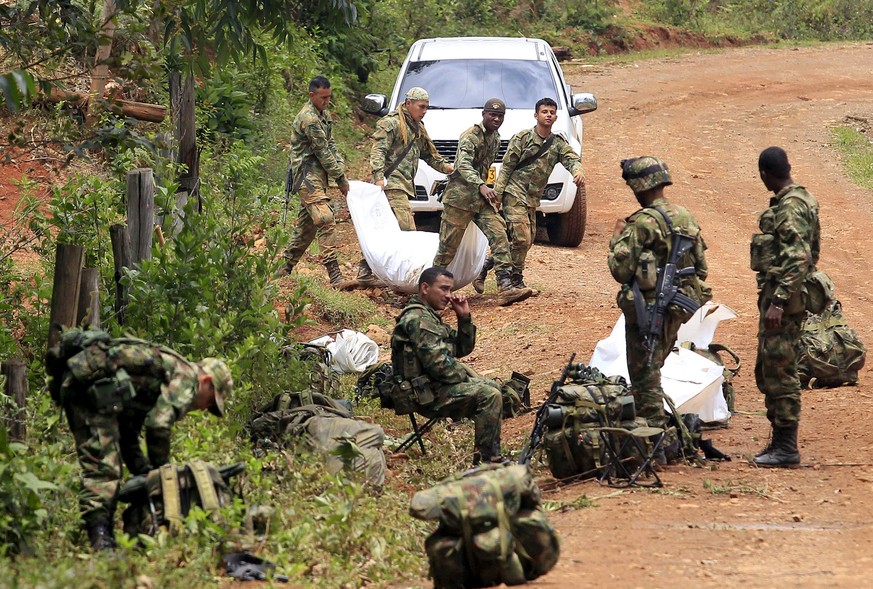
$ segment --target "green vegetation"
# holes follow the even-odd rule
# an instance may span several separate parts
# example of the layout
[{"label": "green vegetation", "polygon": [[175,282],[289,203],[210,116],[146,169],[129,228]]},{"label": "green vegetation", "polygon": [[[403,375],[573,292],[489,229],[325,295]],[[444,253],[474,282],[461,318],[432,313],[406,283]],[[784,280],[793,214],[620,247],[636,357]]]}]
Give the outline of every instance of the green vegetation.
[{"label": "green vegetation", "polygon": [[868,122],[859,120],[849,122],[863,123],[862,125],[844,126],[834,127],[833,132],[835,144],[843,157],[843,162],[851,179],[862,187],[873,190],[873,140],[871,136],[873,132]]}]

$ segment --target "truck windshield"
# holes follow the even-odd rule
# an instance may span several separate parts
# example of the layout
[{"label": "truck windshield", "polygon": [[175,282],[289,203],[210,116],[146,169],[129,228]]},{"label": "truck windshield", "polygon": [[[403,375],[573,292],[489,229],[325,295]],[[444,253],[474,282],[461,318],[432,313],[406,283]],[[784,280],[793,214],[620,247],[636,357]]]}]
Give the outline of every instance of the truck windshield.
[{"label": "truck windshield", "polygon": [[454,60],[421,61],[409,63],[401,88],[399,96],[403,97],[410,88],[418,86],[427,90],[430,96],[430,104],[432,109],[478,109],[483,107],[485,100],[495,97],[503,99],[508,109],[533,109],[537,101],[545,97],[555,99],[559,109],[564,108],[557,91],[551,71],[545,61],[484,59]]}]

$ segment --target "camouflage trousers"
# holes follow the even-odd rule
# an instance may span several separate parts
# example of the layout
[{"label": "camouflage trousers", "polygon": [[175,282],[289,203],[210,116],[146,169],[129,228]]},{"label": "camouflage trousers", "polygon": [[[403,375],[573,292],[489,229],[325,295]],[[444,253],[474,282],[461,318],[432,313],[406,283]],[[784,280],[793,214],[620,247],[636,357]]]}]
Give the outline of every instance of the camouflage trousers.
[{"label": "camouflage trousers", "polygon": [[478,211],[471,211],[446,204],[441,217],[439,246],[433,262],[434,266],[447,267],[455,257],[466,230],[471,221],[477,225],[487,238],[495,264],[495,271],[498,275],[503,272],[511,272],[512,267],[507,236],[506,225],[503,217],[481,198],[482,202]]},{"label": "camouflage trousers", "polygon": [[414,218],[409,201],[409,197],[404,191],[399,189],[388,188],[384,190],[390,206],[395,216],[402,231],[415,231],[416,227],[414,222]]},{"label": "camouflage trousers", "polygon": [[323,263],[331,262],[336,260],[338,241],[333,203],[327,194],[323,186],[312,184],[310,189],[306,183],[300,190],[300,204],[295,226],[289,243],[283,255],[290,266],[296,265],[313,240],[317,237]]},{"label": "camouflage trousers", "polygon": [[523,273],[526,257],[533,244],[537,230],[536,225],[536,208],[527,206],[526,202],[511,194],[505,193],[503,202],[502,213],[507,225],[507,230],[510,246],[510,254],[514,272]]},{"label": "camouflage trousers", "polygon": [[122,468],[121,441],[122,432],[117,415],[102,414],[68,401],[65,405],[66,415],[75,440],[77,457],[82,471],[81,488],[78,493],[79,504],[83,519],[87,522],[103,522],[112,525],[121,480],[123,475]]},{"label": "camouflage trousers", "polygon": [[800,421],[801,401],[801,386],[797,370],[798,349],[805,313],[782,316],[780,327],[770,330],[766,329],[764,325],[765,304],[769,306],[770,300],[761,296],[759,300],[759,315],[758,344],[755,371],[756,384],[765,397],[765,404],[768,419],[773,426],[778,427],[796,426]]},{"label": "camouflage trousers", "polygon": [[643,338],[634,317],[626,314],[625,333],[628,372],[631,383],[631,390],[635,402],[637,415],[645,418],[651,427],[666,427],[667,419],[664,408],[664,393],[661,383],[661,370],[676,341],[677,334],[683,319],[669,312],[665,317],[662,337],[655,345],[650,362],[649,353],[643,345]]},{"label": "camouflage trousers", "polygon": [[493,381],[486,379],[472,379],[467,382],[441,386],[435,383],[435,401],[426,407],[417,407],[416,412],[427,417],[469,418],[473,420],[475,429],[474,438],[475,449],[483,455],[490,456],[499,454],[500,437],[502,425],[502,415],[503,397],[499,386]]}]

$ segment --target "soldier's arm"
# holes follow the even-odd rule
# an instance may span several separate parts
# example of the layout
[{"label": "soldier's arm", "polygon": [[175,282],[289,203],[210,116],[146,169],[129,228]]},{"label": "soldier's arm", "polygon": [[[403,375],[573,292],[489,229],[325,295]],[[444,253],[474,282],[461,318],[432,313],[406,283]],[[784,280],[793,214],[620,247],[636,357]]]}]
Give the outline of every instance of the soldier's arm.
[{"label": "soldier's arm", "polygon": [[694,249],[695,255],[695,266],[696,274],[700,280],[705,280],[708,275],[708,266],[705,255],[705,251],[707,248],[702,233],[698,233],[698,234]]},{"label": "soldier's arm", "polygon": [[504,156],[500,172],[495,183],[494,189],[498,196],[502,196],[517,165],[520,160],[520,157],[523,147],[520,133],[513,136],[508,143],[507,150]]},{"label": "soldier's arm", "polygon": [[455,346],[455,357],[460,358],[466,356],[472,352],[475,346],[477,330],[471,316],[458,316],[458,329],[454,336]]},{"label": "soldier's arm", "polygon": [[144,416],[140,414],[139,418],[135,415],[124,421],[124,426],[119,428],[119,445],[122,458],[128,469],[134,475],[144,474],[151,470],[152,465],[143,452],[139,442],[139,438],[142,428]]},{"label": "soldier's arm", "polygon": [[584,173],[580,157],[573,149],[567,141],[561,138],[555,143],[560,143],[559,148],[559,162],[575,177],[584,177]]},{"label": "soldier's arm", "polygon": [[644,215],[638,215],[634,220],[628,223],[620,234],[612,238],[609,245],[608,266],[612,275],[616,281],[622,284],[630,283],[636,271],[640,255],[651,240],[651,229],[648,225],[648,217]]},{"label": "soldier's arm", "polygon": [[372,136],[373,143],[371,147],[370,158],[370,164],[374,183],[384,179],[384,173],[385,169],[388,164],[387,160],[390,153],[390,146],[393,142],[394,130],[388,121],[384,118],[378,122],[375,130]]},{"label": "soldier's arm", "polygon": [[474,162],[477,149],[481,149],[483,140],[473,132],[470,132],[460,138],[455,164],[455,168],[460,176],[466,182],[472,186],[479,186],[485,183],[485,179],[482,178],[474,166]]},{"label": "soldier's arm", "polygon": [[810,238],[812,230],[808,216],[806,205],[798,199],[791,198],[786,200],[776,211],[775,228],[778,235],[781,247],[780,256],[780,266],[777,271],[778,283],[774,292],[774,298],[786,302],[800,286],[807,273],[812,260],[812,254],[810,246]]},{"label": "soldier's arm", "polygon": [[332,138],[329,141],[319,120],[309,120],[304,128],[304,130],[309,140],[313,153],[327,173],[330,178],[336,179],[338,184],[343,184],[346,182],[345,177],[345,170],[341,159],[338,159],[336,148]]},{"label": "soldier's arm", "polygon": [[468,378],[467,373],[463,366],[453,355],[454,350],[450,346],[450,342],[444,341],[442,335],[442,329],[425,318],[417,322],[409,322],[408,331],[411,339],[415,344],[416,354],[423,369],[430,378],[441,383],[450,384],[465,382]]}]

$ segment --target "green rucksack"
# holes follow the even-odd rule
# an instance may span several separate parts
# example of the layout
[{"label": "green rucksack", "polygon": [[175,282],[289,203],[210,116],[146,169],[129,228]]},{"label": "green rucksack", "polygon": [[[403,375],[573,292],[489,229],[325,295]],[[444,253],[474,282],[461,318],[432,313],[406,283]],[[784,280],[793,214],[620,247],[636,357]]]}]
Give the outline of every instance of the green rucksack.
[{"label": "green rucksack", "polygon": [[804,387],[817,388],[837,387],[846,384],[853,385],[857,383],[859,370],[865,365],[866,349],[854,329],[850,327],[842,313],[840,302],[835,300],[821,315],[807,314],[801,335],[798,363],[798,375]]},{"label": "green rucksack", "polygon": [[[580,364],[571,376],[573,382],[564,385],[558,389],[558,396],[553,405],[547,408],[545,432],[542,443],[550,471],[558,480],[570,477],[592,478],[601,474],[608,461],[607,452],[601,431],[605,427],[632,429],[648,425],[645,420],[635,416],[634,401],[624,378],[619,376],[605,377],[595,368]],[[632,448],[626,447],[628,455],[623,457],[631,461],[642,461]],[[614,434],[605,433],[616,449],[623,446]]]},{"label": "green rucksack", "polygon": [[176,533],[181,527],[183,518],[187,516],[193,506],[198,506],[215,519],[221,507],[229,503],[233,497],[229,484],[230,479],[244,470],[244,465],[240,463],[220,468],[201,460],[193,460],[180,467],[170,464],[152,470],[148,473],[131,478],[119,490],[119,501],[130,504],[123,512],[123,527],[125,532],[133,537],[139,534],[154,535],[161,527]]},{"label": "green rucksack", "polygon": [[94,329],[70,328],[61,333],[57,344],[48,350],[45,357],[48,386],[51,397],[56,403],[61,404],[60,396],[64,375],[67,369],[67,361],[95,344],[103,344],[104,348],[107,347],[112,338],[110,334],[102,330]]},{"label": "green rucksack", "polygon": [[367,483],[378,490],[383,487],[387,468],[383,448],[385,434],[380,426],[355,419],[347,401],[333,399],[317,393],[280,393],[260,412],[255,415],[249,425],[252,442],[261,448],[279,448],[302,442],[302,448],[325,455],[325,465],[329,473],[335,474],[345,468],[362,473]]},{"label": "green rucksack", "polygon": [[463,589],[495,586],[501,584],[518,585],[541,576],[553,568],[559,557],[560,549],[558,536],[540,507],[541,494],[529,469],[520,465],[486,465],[451,477],[431,488],[415,493],[410,505],[410,514],[419,519],[439,522],[439,527],[424,541],[435,589]]}]

